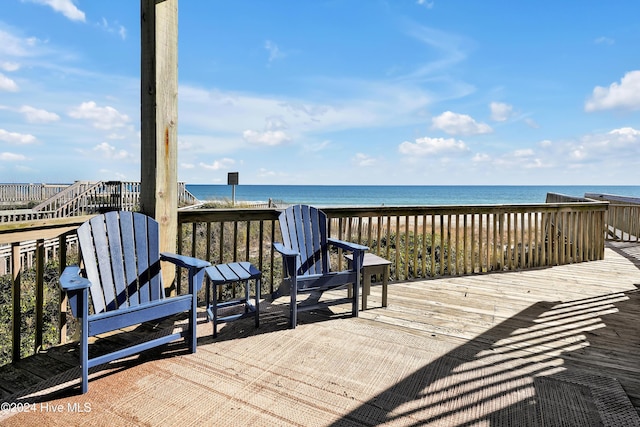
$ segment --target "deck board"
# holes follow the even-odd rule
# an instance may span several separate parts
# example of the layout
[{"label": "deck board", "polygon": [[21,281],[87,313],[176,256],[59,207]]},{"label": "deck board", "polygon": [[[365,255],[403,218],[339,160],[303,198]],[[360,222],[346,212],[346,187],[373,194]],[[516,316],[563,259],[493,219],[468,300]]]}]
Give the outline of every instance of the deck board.
[{"label": "deck board", "polygon": [[[589,394],[585,384],[608,378],[616,379],[638,412],[640,408],[640,263],[640,244],[612,243],[607,246],[604,260],[542,269],[389,283],[388,308],[381,308],[381,285],[372,286],[368,310],[360,312],[360,320],[340,316],[350,311],[348,304],[306,314],[301,317],[302,326],[295,330],[287,330],[287,296],[261,305],[261,329],[254,330],[251,319],[223,325],[216,340],[210,337],[211,325],[200,321],[198,353],[183,358],[147,356],[127,370],[132,375],[140,370],[157,388],[163,380],[152,375],[170,375],[161,367],[167,364],[184,371],[185,381],[201,382],[204,372],[212,378],[227,378],[238,391],[244,387],[263,391],[263,397],[236,405],[239,412],[249,412],[267,397],[291,399],[291,389],[306,393],[308,416],[330,416],[352,425],[368,425],[380,417],[390,417],[397,409],[419,405],[420,399],[391,404],[403,394],[423,396],[419,390],[424,376],[435,375],[428,367],[440,372],[430,387],[447,378],[452,379],[461,370],[481,373],[477,391],[462,396],[470,402],[463,404],[479,410],[486,404],[473,401],[480,390],[491,390],[499,384],[511,391],[500,393],[514,402],[509,406],[533,425],[540,421],[518,397],[525,392],[527,384],[536,386],[538,403],[550,397],[554,389],[542,391],[553,379],[576,393],[576,399]],[[33,386],[50,372],[54,375],[67,369],[78,353],[69,345],[54,348],[14,366],[0,368],[0,388],[3,400],[23,387]],[[266,373],[265,369],[279,361],[277,353],[256,355],[257,362],[246,355],[251,342],[255,348],[289,346],[300,352],[299,357],[311,363],[292,367],[286,374]],[[112,383],[117,386],[115,375],[90,381],[90,391]],[[339,388],[363,401],[355,409],[351,400],[337,400],[335,389]],[[336,359],[326,360],[312,352],[324,347],[330,349]],[[271,413],[255,421],[291,423],[290,418],[277,418]],[[139,338],[162,327],[136,328],[133,336]],[[396,381],[394,386],[382,391],[374,389],[376,382]],[[406,409],[410,417],[438,407]],[[348,377],[330,378],[333,368],[349,372]],[[121,342],[121,335],[103,340],[102,345]],[[220,405],[235,395],[229,392],[215,401]],[[391,372],[405,372],[410,376],[390,379]],[[336,343],[336,329],[349,336]],[[364,341],[368,343],[371,360],[362,351]],[[360,366],[344,365],[349,360],[359,360]],[[430,363],[421,368],[425,355],[429,355]],[[447,421],[454,413],[437,415]],[[502,421],[511,416],[498,411]],[[312,338],[301,337],[312,329]],[[329,298],[342,291],[334,291],[325,297]],[[372,397],[360,396],[356,393],[370,393]],[[389,368],[378,366],[381,359]],[[396,409],[381,410],[386,405]]]},{"label": "deck board", "polygon": [[[528,352],[546,355],[561,354],[564,363],[577,369],[609,375],[619,380],[636,408],[640,408],[640,329],[637,325],[640,317],[640,253],[638,244],[611,243],[606,250],[605,260],[532,270],[457,277],[390,284],[389,292],[389,306],[387,310],[369,310],[360,315],[373,320],[413,329],[454,341],[478,339],[479,334],[486,343],[501,336],[499,325],[509,319],[513,327],[514,316],[531,305],[544,303],[548,308],[545,318],[518,316],[514,323],[529,331],[535,330],[531,322],[543,322],[547,329],[541,336],[542,343],[530,345]],[[378,291],[374,285],[369,305],[374,306],[379,303]],[[507,346],[517,347],[518,338],[502,339]],[[558,351],[553,349],[581,345],[578,351]],[[565,331],[556,325],[564,325]]]}]

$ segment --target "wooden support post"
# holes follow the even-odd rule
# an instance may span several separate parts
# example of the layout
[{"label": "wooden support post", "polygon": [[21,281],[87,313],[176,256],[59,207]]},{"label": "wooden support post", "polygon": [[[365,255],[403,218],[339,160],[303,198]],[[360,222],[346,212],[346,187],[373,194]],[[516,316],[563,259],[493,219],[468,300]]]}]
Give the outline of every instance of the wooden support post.
[{"label": "wooden support post", "polygon": [[[177,243],[177,130],[178,108],[177,47],[178,17],[178,0],[141,0],[141,183],[140,206],[141,212],[156,219],[160,227],[160,251],[175,252]],[[162,269],[165,286],[171,286],[175,275],[173,269]]]}]

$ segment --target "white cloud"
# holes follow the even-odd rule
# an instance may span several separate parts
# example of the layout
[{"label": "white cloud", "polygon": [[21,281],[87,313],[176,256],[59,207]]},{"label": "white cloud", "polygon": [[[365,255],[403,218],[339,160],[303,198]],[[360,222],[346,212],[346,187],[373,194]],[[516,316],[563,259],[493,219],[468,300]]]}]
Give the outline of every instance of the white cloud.
[{"label": "white cloud", "polygon": [[8,62],[4,61],[6,62],[0,62],[0,69],[10,72],[16,71],[20,69],[20,64],[12,62]]},{"label": "white cloud", "polygon": [[275,146],[287,143],[291,141],[291,139],[284,131],[278,130],[275,131],[269,130],[262,132],[251,130],[245,130],[243,133],[243,139],[248,142],[253,144],[271,146]]},{"label": "white cloud", "polygon": [[449,152],[463,152],[468,150],[468,148],[464,142],[453,138],[435,138],[425,137],[423,138],[418,138],[415,143],[413,143],[406,141],[399,145],[399,149],[400,153],[411,156],[424,156],[432,154],[437,154]]},{"label": "white cloud", "polygon": [[87,120],[91,121],[93,126],[96,128],[104,130],[108,130],[125,126],[130,120],[127,115],[119,113],[115,108],[109,106],[103,107],[99,107],[93,100],[88,102],[83,102],[80,106],[73,109],[69,112],[69,116],[73,118]]},{"label": "white cloud", "polygon": [[408,28],[409,35],[430,48],[437,52],[436,56],[432,56],[433,60],[420,65],[414,70],[400,78],[421,82],[425,82],[424,78],[430,78],[437,77],[439,82],[448,82],[445,86],[449,86],[455,94],[443,96],[448,98],[463,96],[475,91],[474,87],[453,77],[449,73],[451,67],[464,61],[467,57],[467,52],[474,42],[466,38],[455,34],[442,31],[429,27],[417,25],[410,25]]},{"label": "white cloud", "polygon": [[112,24],[108,22],[106,18],[103,17],[101,21],[96,24],[108,33],[117,34],[121,37],[122,40],[125,40],[127,35],[127,31],[125,27],[119,24],[117,21]]},{"label": "white cloud", "polygon": [[115,147],[111,145],[106,142],[102,142],[104,143],[99,144],[93,148],[94,151],[99,153],[107,159],[114,160],[118,160],[133,159],[133,155],[129,153],[125,150],[119,150]]},{"label": "white cloud", "polygon": [[327,140],[317,143],[309,144],[305,144],[304,146],[304,150],[308,152],[320,152],[328,148],[332,145],[331,141]]},{"label": "white cloud", "polygon": [[547,168],[551,166],[551,163],[545,162],[541,157],[536,157],[535,152],[531,149],[519,149],[505,154],[504,154],[492,162],[495,166],[512,170],[523,169],[530,169]]},{"label": "white cloud", "polygon": [[214,161],[213,163],[209,164],[207,164],[202,162],[198,165],[206,169],[213,170],[222,170],[227,169],[234,165],[236,163],[234,159],[228,158],[222,158],[224,159]]},{"label": "white cloud", "polygon": [[33,123],[46,123],[58,121],[61,117],[55,113],[49,112],[45,110],[41,109],[37,109],[31,106],[23,105],[18,111],[23,114],[24,114],[28,122]]},{"label": "white cloud", "polygon": [[363,167],[373,166],[377,163],[376,159],[363,153],[358,153],[353,157],[352,162],[358,166]]},{"label": "white cloud", "polygon": [[597,38],[593,41],[597,44],[612,45],[615,43],[614,39],[608,37],[602,36]]},{"label": "white cloud", "polygon": [[4,74],[0,73],[0,91],[15,92],[19,90],[18,86],[15,82],[15,81],[5,76]]},{"label": "white cloud", "polygon": [[259,168],[257,176],[260,177],[271,177],[276,176],[279,174],[277,172],[268,170],[265,168]]},{"label": "white cloud", "polygon": [[416,3],[417,4],[425,7],[428,9],[432,9],[434,5],[435,2],[434,1],[422,0],[417,0]]},{"label": "white cloud", "polygon": [[277,59],[283,58],[285,57],[284,53],[282,53],[277,45],[273,42],[269,40],[267,40],[264,45],[265,49],[269,52],[269,56],[268,60],[270,63],[276,60]]},{"label": "white cloud", "polygon": [[607,88],[599,86],[595,86],[591,98],[585,103],[585,111],[590,112],[601,110],[615,109],[640,110],[640,69],[626,73],[619,83],[614,82]]},{"label": "white cloud", "polygon": [[570,158],[578,161],[583,160],[588,156],[587,151],[584,146],[581,145],[576,147],[569,151]]},{"label": "white cloud", "polygon": [[[26,57],[33,54],[33,49],[38,42],[38,39],[34,37],[24,38],[17,37],[10,33],[1,29],[0,30],[0,54],[9,57]],[[10,69],[12,66],[10,62],[9,69],[4,68],[8,71],[15,71]],[[6,65],[6,62],[2,63]]]},{"label": "white cloud", "polygon": [[491,102],[490,104],[491,116],[492,120],[497,121],[504,121],[508,120],[511,116],[513,112],[513,107],[509,104],[497,102]]},{"label": "white cloud", "polygon": [[7,131],[3,129],[0,129],[0,141],[3,141],[14,144],[25,145],[34,143],[37,141],[36,137],[30,134],[23,134],[12,132]]},{"label": "white cloud", "polygon": [[513,155],[516,157],[529,157],[534,155],[535,154],[533,150],[531,149],[521,149],[513,151]]},{"label": "white cloud", "polygon": [[488,154],[484,153],[476,153],[473,158],[472,161],[475,163],[487,162],[491,160],[491,158]]},{"label": "white cloud", "polygon": [[[238,135],[249,129],[257,133],[261,131],[286,131],[286,135],[296,139],[310,133],[314,134],[361,128],[395,126],[418,123],[424,119],[419,114],[432,101],[427,95],[413,87],[406,87],[401,84],[383,84],[353,81],[313,82],[313,84],[322,86],[325,93],[332,94],[326,103],[282,97],[273,97],[238,93],[216,90],[206,90],[186,85],[180,85],[180,114],[181,127],[189,126],[198,129],[203,134],[220,136],[225,135]],[[269,121],[286,123],[286,127],[269,127],[269,123],[263,128],[252,128],[246,124],[264,122],[265,118]],[[248,137],[258,137],[250,132]]]},{"label": "white cloud", "polygon": [[484,123],[478,123],[473,118],[468,115],[454,113],[450,111],[446,111],[439,116],[432,118],[432,129],[439,129],[451,135],[471,135],[491,133],[493,130],[490,126]]},{"label": "white cloud", "polygon": [[57,12],[61,13],[70,20],[77,21],[85,22],[85,13],[78,9],[74,4],[73,0],[30,0],[31,2],[48,6]]},{"label": "white cloud", "polygon": [[540,125],[532,119],[531,118],[527,118],[523,121],[531,128],[536,129],[540,128]]},{"label": "white cloud", "polygon": [[612,161],[623,161],[627,162],[640,157],[640,130],[629,127],[620,128],[604,133],[586,135],[575,141],[570,141],[563,144],[554,144],[558,152],[559,157],[567,156],[573,161],[580,164],[589,163],[607,164]]},{"label": "white cloud", "polygon": [[542,147],[551,147],[553,144],[551,140],[544,140],[539,143],[539,145]]},{"label": "white cloud", "polygon": [[630,127],[625,127],[623,128],[615,129],[609,132],[610,135],[617,136],[621,141],[630,142],[634,142],[640,140],[640,130],[637,130]]},{"label": "white cloud", "polygon": [[24,155],[6,152],[2,152],[1,154],[0,152],[0,161],[22,161],[27,159]]}]

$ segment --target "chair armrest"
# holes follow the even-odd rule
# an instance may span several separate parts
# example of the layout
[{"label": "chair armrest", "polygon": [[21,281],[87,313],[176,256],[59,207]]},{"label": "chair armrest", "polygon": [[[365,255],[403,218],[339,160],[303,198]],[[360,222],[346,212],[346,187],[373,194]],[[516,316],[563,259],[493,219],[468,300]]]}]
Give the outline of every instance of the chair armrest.
[{"label": "chair armrest", "polygon": [[76,265],[75,265],[65,267],[60,277],[59,281],[61,289],[66,292],[76,291],[89,288],[91,284],[89,280],[81,276],[80,275],[80,268]]},{"label": "chair armrest", "polygon": [[289,257],[295,257],[299,255],[299,252],[296,251],[285,247],[282,243],[274,243],[273,245],[274,249],[280,253],[284,256]]},{"label": "chair armrest", "polygon": [[196,293],[200,290],[204,277],[205,268],[211,265],[210,262],[197,258],[170,253],[162,252],[160,256],[161,261],[165,261],[170,262],[179,267],[187,268],[189,271],[189,293],[194,295],[194,301],[197,301]]},{"label": "chair armrest", "polygon": [[74,265],[65,267],[59,279],[60,288],[67,293],[69,306],[70,306],[73,316],[77,319],[88,314],[88,295],[91,282],[80,275],[80,268],[76,265]]},{"label": "chair armrest", "polygon": [[164,252],[160,254],[162,261],[167,261],[172,263],[180,267],[187,268],[192,268],[201,269],[210,266],[211,264],[210,262],[200,259],[192,257],[169,253]]},{"label": "chair armrest", "polygon": [[357,244],[336,239],[332,238],[328,238],[328,243],[341,249],[353,252],[358,251],[364,251],[369,250],[369,247]]}]

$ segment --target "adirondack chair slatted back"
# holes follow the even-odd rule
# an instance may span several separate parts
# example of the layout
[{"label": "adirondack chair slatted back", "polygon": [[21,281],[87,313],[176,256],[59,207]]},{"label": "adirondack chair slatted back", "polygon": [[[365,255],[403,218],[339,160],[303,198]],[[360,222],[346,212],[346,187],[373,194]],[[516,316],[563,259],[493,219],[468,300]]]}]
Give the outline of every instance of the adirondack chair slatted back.
[{"label": "adirondack chair slatted back", "polygon": [[86,275],[91,284],[90,292],[95,314],[123,307],[134,306],[143,303],[164,298],[162,279],[160,272],[159,233],[158,224],[155,220],[139,213],[125,212],[109,212],[103,215],[98,215],[79,227],[77,232]]},{"label": "adirondack chair slatted back", "polygon": [[287,209],[280,214],[279,221],[284,246],[297,251],[301,254],[297,259],[296,266],[299,275],[326,274],[330,271],[330,262],[327,241],[327,218],[323,212],[314,207],[302,205],[296,205]]}]

